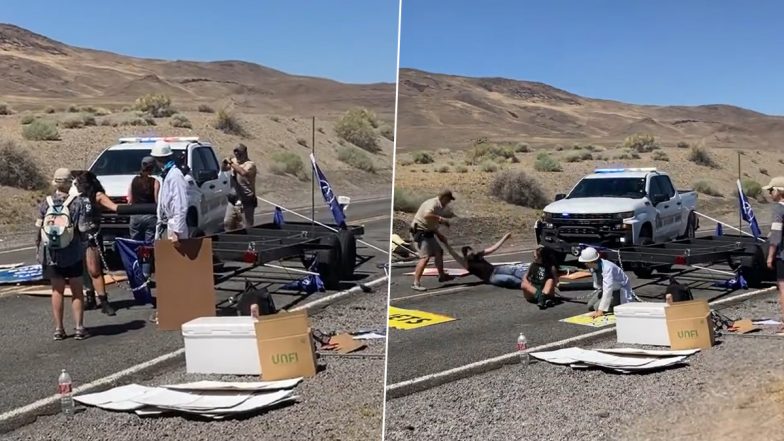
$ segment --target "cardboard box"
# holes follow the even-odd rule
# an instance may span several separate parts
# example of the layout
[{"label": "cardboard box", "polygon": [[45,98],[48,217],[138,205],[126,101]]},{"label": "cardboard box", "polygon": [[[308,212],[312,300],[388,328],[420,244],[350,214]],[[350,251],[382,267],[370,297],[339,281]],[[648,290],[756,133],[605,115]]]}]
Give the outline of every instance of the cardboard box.
[{"label": "cardboard box", "polygon": [[703,349],[712,347],[714,343],[714,335],[712,323],[710,316],[710,307],[705,299],[689,301],[677,302],[665,307],[665,313],[671,349],[675,350],[686,349]]},{"label": "cardboard box", "polygon": [[262,379],[266,381],[279,380],[301,377],[313,377],[316,373],[316,367],[315,344],[312,338],[309,320],[306,311],[292,313],[282,312],[273,315],[261,316],[255,325]]}]

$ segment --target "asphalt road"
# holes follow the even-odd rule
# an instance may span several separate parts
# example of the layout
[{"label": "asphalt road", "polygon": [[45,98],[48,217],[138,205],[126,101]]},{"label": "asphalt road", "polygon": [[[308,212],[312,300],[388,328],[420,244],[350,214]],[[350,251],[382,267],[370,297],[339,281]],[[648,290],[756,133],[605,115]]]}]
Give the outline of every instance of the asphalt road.
[{"label": "asphalt road", "polygon": [[[181,348],[182,338],[179,332],[160,332],[148,321],[151,311],[149,306],[134,306],[130,292],[122,284],[110,286],[109,296],[118,310],[117,317],[107,317],[97,311],[86,311],[85,324],[93,337],[81,342],[70,339],[60,342],[53,342],[51,336],[53,330],[49,297],[37,297],[15,294],[13,287],[3,287],[0,291],[0,309],[3,319],[3,330],[0,334],[0,372],[0,390],[4,390],[4,398],[0,402],[0,414],[50,396],[55,392],[57,378],[61,369],[66,368],[71,374],[76,387]],[[390,199],[352,203],[347,212],[349,223],[363,223],[366,230],[364,240],[382,249],[388,248]],[[387,255],[358,243],[358,254],[371,258],[357,269],[357,280],[367,283],[384,275],[378,264],[387,262]],[[335,291],[308,296],[274,295],[276,306],[282,308],[314,300],[334,293]],[[0,253],[0,263],[34,262],[34,250],[24,249]],[[255,276],[280,283],[303,276],[272,269],[254,270]],[[327,223],[331,218],[329,211],[320,204],[316,213],[317,219]],[[386,289],[379,289],[374,295],[375,302],[386,305]],[[66,326],[70,328],[70,312],[66,303]],[[256,219],[267,222],[272,214],[262,214]],[[300,262],[292,262],[285,265],[301,269]],[[218,293],[218,299],[228,297],[228,293]],[[379,313],[378,322],[383,323],[384,317]],[[293,221],[294,217],[286,213],[286,219]],[[355,285],[347,284],[346,289]]]},{"label": "asphalt road", "polygon": [[[457,367],[514,351],[518,335],[521,331],[527,337],[529,347],[553,342],[602,329],[560,322],[559,320],[587,312],[585,296],[592,291],[562,291],[562,296],[575,299],[541,311],[536,305],[526,302],[519,291],[480,284],[477,278],[470,276],[440,285],[435,277],[423,277],[423,284],[431,290],[422,293],[411,290],[412,276],[405,274],[414,268],[393,269],[390,291],[390,306],[445,315],[458,320],[410,330],[389,329],[389,337],[387,381],[388,385]],[[691,271],[674,274],[680,282],[690,285],[695,298],[716,299],[731,293],[727,289],[710,286],[713,282],[728,279],[726,275]],[[642,280],[629,273],[636,294],[644,301],[663,301],[663,293],[668,282],[665,278]],[[530,261],[531,252],[512,249],[491,257],[494,262]],[[730,269],[719,265],[711,268],[726,271]],[[457,264],[450,262],[445,266],[457,268]]]}]

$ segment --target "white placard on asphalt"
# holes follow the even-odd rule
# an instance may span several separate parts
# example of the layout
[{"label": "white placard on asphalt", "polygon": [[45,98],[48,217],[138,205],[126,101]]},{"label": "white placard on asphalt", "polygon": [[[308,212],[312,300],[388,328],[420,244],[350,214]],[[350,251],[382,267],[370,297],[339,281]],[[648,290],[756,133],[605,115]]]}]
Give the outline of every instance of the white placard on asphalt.
[{"label": "white placard on asphalt", "polygon": [[628,371],[634,371],[656,369],[680,363],[686,359],[686,355],[664,357],[622,356],[610,354],[592,350],[586,350],[579,348],[567,348],[558,350],[543,352],[536,352],[529,354],[534,357],[555,364],[584,365],[588,365]]},{"label": "white placard on asphalt", "polygon": [[145,406],[132,400],[148,393],[151,388],[136,384],[129,384],[100,392],[73,397],[75,401],[87,405],[94,406],[110,410],[136,410]]},{"label": "white placard on asphalt", "polygon": [[177,391],[164,388],[153,388],[147,393],[134,399],[136,402],[150,406],[157,407],[175,409],[201,409],[208,410],[234,407],[248,399],[252,394],[246,393],[215,391],[209,392],[209,395],[193,392]]},{"label": "white placard on asphalt", "polygon": [[608,349],[597,349],[598,352],[626,355],[644,355],[661,357],[672,356],[689,356],[695,354],[701,350],[699,349],[677,350],[648,350],[633,348],[612,348]]}]

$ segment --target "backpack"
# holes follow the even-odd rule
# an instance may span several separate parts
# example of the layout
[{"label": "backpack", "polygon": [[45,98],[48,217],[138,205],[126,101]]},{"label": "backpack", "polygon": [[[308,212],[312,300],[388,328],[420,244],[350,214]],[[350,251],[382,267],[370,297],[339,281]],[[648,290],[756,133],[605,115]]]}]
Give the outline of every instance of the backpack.
[{"label": "backpack", "polygon": [[54,203],[52,196],[48,196],[46,200],[48,207],[44,215],[41,228],[41,239],[44,246],[52,250],[57,250],[66,248],[71,242],[74,236],[74,228],[71,217],[69,206],[77,196],[75,195],[69,195],[62,205]]},{"label": "backpack", "polygon": [[259,308],[259,315],[269,315],[274,314],[278,311],[275,306],[271,295],[265,287],[257,288],[251,281],[245,281],[245,289],[240,295],[237,304],[237,314],[246,316],[251,314],[250,309],[252,304],[257,304]]},{"label": "backpack", "polygon": [[674,302],[686,301],[693,300],[693,296],[688,286],[686,286],[678,282],[674,277],[670,277],[669,284],[664,294],[671,294]]}]

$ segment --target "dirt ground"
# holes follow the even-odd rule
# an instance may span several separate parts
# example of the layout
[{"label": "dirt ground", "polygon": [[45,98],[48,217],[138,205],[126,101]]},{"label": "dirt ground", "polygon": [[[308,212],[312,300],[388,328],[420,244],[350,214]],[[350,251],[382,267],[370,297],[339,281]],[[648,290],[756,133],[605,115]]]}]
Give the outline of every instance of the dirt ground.
[{"label": "dirt ground", "polygon": [[[306,174],[309,169],[309,158],[313,134],[311,117],[238,113],[237,117],[249,135],[245,137],[228,135],[212,127],[216,114],[191,111],[181,111],[192,123],[193,129],[171,127],[170,118],[157,118],[155,126],[131,127],[100,126],[102,119],[119,117],[119,115],[95,116],[99,125],[74,129],[59,128],[61,141],[28,141],[23,138],[21,120],[24,113],[0,117],[0,142],[10,140],[27,152],[31,161],[38,163],[47,181],[56,168],[63,167],[74,169],[86,168],[103,149],[116,143],[119,137],[134,136],[198,136],[213,143],[217,148],[219,155],[228,156],[236,144],[241,142],[248,146],[250,157],[259,166],[260,174],[257,181],[257,190],[260,196],[286,206],[310,204],[310,183],[289,175],[282,176],[273,174],[270,170],[273,153],[285,151],[296,153],[302,159]],[[331,184],[343,194],[356,199],[387,196],[391,193],[392,159],[392,141],[379,136],[381,152],[374,154],[368,153],[377,169],[376,173],[369,173],[353,168],[337,159],[337,148],[347,144],[335,135],[334,124],[342,114],[329,115],[316,118],[316,155]],[[0,236],[22,230],[29,224],[35,204],[41,200],[41,193],[0,186]],[[55,113],[44,117],[58,120],[73,114]],[[41,109],[31,114],[41,114]]]}]

